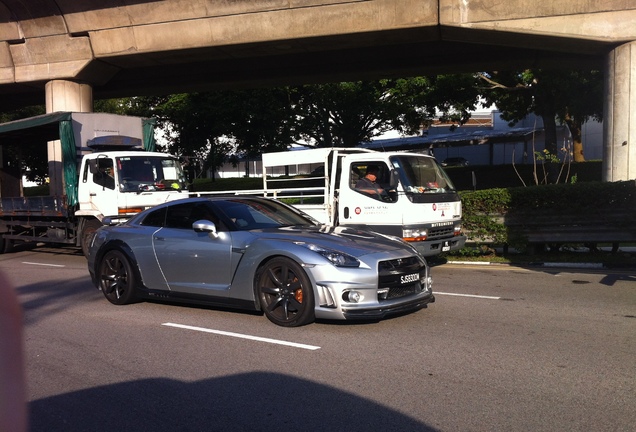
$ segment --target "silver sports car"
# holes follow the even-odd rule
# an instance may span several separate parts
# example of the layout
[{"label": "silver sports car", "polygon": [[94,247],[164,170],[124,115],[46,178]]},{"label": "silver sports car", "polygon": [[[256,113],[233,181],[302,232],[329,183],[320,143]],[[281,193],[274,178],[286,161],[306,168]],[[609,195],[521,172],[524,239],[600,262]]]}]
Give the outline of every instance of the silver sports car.
[{"label": "silver sports car", "polygon": [[307,216],[292,207],[275,200],[237,196],[231,197],[191,198],[165,203],[142,212],[124,224],[100,228],[93,239],[88,259],[88,266],[93,282],[112,304],[122,305],[141,299],[160,299],[240,308],[261,311],[274,323],[283,326],[300,326],[319,319],[379,319],[389,314],[419,309],[434,301],[428,264],[416,250],[400,239],[365,231],[320,226]]}]

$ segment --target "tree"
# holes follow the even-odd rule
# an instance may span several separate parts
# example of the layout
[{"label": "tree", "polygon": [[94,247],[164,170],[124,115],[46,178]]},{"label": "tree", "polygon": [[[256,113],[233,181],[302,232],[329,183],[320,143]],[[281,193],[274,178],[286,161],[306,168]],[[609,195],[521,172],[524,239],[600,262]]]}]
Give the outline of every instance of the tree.
[{"label": "tree", "polygon": [[291,110],[287,88],[274,88],[272,89],[258,89],[204,92],[156,97],[130,98],[107,106],[123,107],[126,114],[157,118],[159,127],[166,131],[167,150],[174,154],[188,158],[189,162],[198,161],[201,173],[224,164],[230,154],[241,154],[250,157],[265,151],[285,150],[293,140],[292,133],[294,116]]},{"label": "tree", "polygon": [[[22,141],[17,145],[1,145],[5,162],[4,170],[19,178],[23,175],[29,180],[42,184],[46,181],[48,170],[48,161],[47,146],[45,142],[26,142]],[[24,118],[40,115],[45,113],[45,107],[41,105],[22,108],[11,112],[0,113],[0,123],[18,120]]]},{"label": "tree", "polygon": [[285,87],[277,88],[244,90],[223,93],[224,102],[223,111],[226,129],[224,133],[235,141],[237,151],[253,157],[264,152],[279,151],[287,149],[296,139],[295,134],[295,115],[290,97],[290,89]]},{"label": "tree", "polygon": [[207,168],[215,168],[222,164],[222,158],[231,148],[230,144],[218,138],[225,134],[223,118],[219,113],[219,107],[224,107],[218,93],[194,93],[171,95],[161,101],[153,110],[161,119],[167,133],[168,151],[181,156],[185,156],[199,163],[202,172],[207,172]]},{"label": "tree", "polygon": [[[391,93],[392,82],[385,80],[372,82],[349,82],[299,86],[294,89],[293,96],[294,109],[297,116],[297,130],[299,137],[311,145],[322,147],[332,147],[336,146],[353,147],[392,128],[400,130],[405,123],[400,120],[399,112],[400,98]],[[408,118],[419,118],[416,112],[410,111]],[[413,105],[409,109],[414,110]]]},{"label": "tree", "polygon": [[587,120],[592,119],[602,122],[603,114],[603,82],[604,80],[602,72],[597,70],[585,71],[576,70],[568,73],[561,82],[564,95],[564,104],[561,109],[557,109],[557,115],[559,120],[568,126],[573,139],[573,147],[574,161],[582,163],[585,159],[583,151],[582,132],[583,125]]},{"label": "tree", "polygon": [[448,119],[453,118],[462,123],[468,119],[470,109],[474,109],[478,96],[472,75],[448,75],[431,77],[418,77],[390,80],[347,82],[296,87],[292,93],[298,120],[298,135],[306,141],[320,147],[340,146],[352,147],[380,135],[389,130],[396,130],[404,134],[414,134],[419,132],[423,126],[428,126],[440,112]]},{"label": "tree", "polygon": [[447,120],[462,123],[467,120],[478,99],[474,75],[466,74],[361,82],[350,82],[277,88],[193,93],[147,98],[130,98],[104,102],[99,108],[159,119],[157,124],[168,132],[168,150],[172,153],[203,161],[202,171],[218,166],[228,159],[229,155],[243,155],[253,157],[264,152],[285,150],[293,143],[306,143],[317,146],[339,146],[352,147],[392,129],[405,134],[414,134],[441,114]]},{"label": "tree", "polygon": [[512,123],[520,120],[533,112],[542,117],[544,125],[546,150],[552,155],[558,155],[559,151],[556,129],[557,121],[567,125],[573,138],[573,153],[575,162],[584,160],[581,132],[582,124],[590,118],[602,120],[602,105],[603,77],[599,71],[529,69],[521,71],[485,72],[477,75],[486,84],[479,87],[488,103],[493,103],[502,111],[502,118]]}]

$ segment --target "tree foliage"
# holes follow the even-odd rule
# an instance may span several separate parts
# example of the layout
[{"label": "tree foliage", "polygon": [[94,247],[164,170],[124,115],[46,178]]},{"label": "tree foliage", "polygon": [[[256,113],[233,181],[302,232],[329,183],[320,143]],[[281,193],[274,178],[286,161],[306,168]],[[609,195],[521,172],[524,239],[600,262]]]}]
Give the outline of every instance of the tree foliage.
[{"label": "tree foliage", "polygon": [[434,119],[441,117],[443,121],[453,121],[461,124],[467,121],[478,100],[478,96],[474,75],[442,75],[430,77],[416,77],[390,80],[347,82],[297,87],[294,92],[295,111],[297,115],[299,136],[306,141],[321,147],[339,146],[352,147],[367,141],[390,130],[394,130],[406,135],[417,134],[422,128],[430,125]]},{"label": "tree foliage", "polygon": [[206,92],[186,94],[177,94],[145,101],[151,110],[145,114],[157,117],[160,124],[167,133],[167,148],[170,152],[200,163],[199,169],[204,172],[209,168],[215,168],[221,165],[231,153],[240,153],[252,156],[263,151],[272,151],[285,149],[292,140],[292,124],[293,116],[289,108],[289,96],[286,89],[264,89]]},{"label": "tree foliage", "polygon": [[293,107],[297,120],[296,130],[299,137],[309,144],[319,147],[352,147],[390,130],[396,130],[405,133],[412,133],[420,128],[426,114],[414,104],[417,90],[426,84],[425,78],[393,81],[388,80],[348,82],[301,86],[293,89]]},{"label": "tree foliage", "polygon": [[[286,87],[219,91],[127,98],[95,101],[94,111],[157,118],[158,129],[165,131],[165,139],[157,142],[169,152],[197,162],[200,172],[217,167],[235,155],[255,156],[263,152],[284,150],[294,143],[318,146],[355,146],[391,130],[407,135],[415,134],[435,120],[455,124],[464,124],[482,95],[488,103],[495,103],[507,121],[514,122],[533,112],[543,117],[548,151],[557,155],[556,122],[560,121],[568,125],[575,140],[575,153],[582,123],[589,118],[601,119],[602,113],[602,76],[598,71],[524,70],[522,71],[492,72],[335,83]],[[37,153],[22,147],[14,157],[19,159],[35,173],[46,170],[46,155],[40,156],[41,162],[35,159]],[[44,113],[43,106],[3,114],[0,120],[5,121]]]},{"label": "tree foliage", "polygon": [[[5,162],[4,170],[17,177],[24,175],[28,180],[43,184],[46,180],[48,169],[48,160],[47,147],[46,143],[36,142],[26,142],[22,141],[15,145],[2,145],[3,158]],[[8,122],[39,115],[44,114],[45,110],[44,106],[39,105],[22,108],[11,112],[0,113],[0,123]]]},{"label": "tree foliage", "polygon": [[557,121],[568,126],[573,139],[574,160],[583,161],[581,130],[583,123],[591,118],[602,120],[603,99],[603,77],[601,72],[594,70],[559,70],[528,69],[520,71],[496,71],[480,73],[478,77],[482,80],[481,92],[487,101],[495,104],[502,113],[502,118],[512,123],[521,120],[532,112],[543,118],[546,150],[553,155],[557,155],[562,148],[557,141],[556,125]]},{"label": "tree foliage", "polygon": [[158,118],[159,124],[167,133],[167,146],[169,151],[182,156],[190,156],[203,162],[202,170],[220,165],[232,154],[240,154],[252,157],[264,152],[284,150],[294,143],[325,147],[336,146],[352,147],[390,130],[396,130],[404,134],[414,134],[441,114],[446,119],[461,123],[466,121],[478,98],[473,75],[448,75],[443,76],[371,81],[348,82],[275,88],[181,94],[149,98],[133,98],[105,103],[102,107],[124,111],[130,115],[152,116]]}]

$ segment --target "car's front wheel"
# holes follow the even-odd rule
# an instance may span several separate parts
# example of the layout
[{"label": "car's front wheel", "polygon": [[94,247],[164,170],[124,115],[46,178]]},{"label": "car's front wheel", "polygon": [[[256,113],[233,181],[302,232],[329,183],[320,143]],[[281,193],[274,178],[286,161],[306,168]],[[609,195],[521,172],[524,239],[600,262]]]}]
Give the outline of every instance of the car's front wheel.
[{"label": "car's front wheel", "polygon": [[99,263],[97,276],[100,284],[100,288],[109,302],[116,305],[123,305],[131,303],[136,300],[136,279],[132,265],[126,255],[118,250],[114,249],[106,252]]},{"label": "car's front wheel", "polygon": [[310,280],[300,265],[291,259],[283,257],[278,257],[266,262],[257,272],[255,283],[262,310],[270,321],[280,326],[291,327],[301,326],[314,321],[314,298]]}]

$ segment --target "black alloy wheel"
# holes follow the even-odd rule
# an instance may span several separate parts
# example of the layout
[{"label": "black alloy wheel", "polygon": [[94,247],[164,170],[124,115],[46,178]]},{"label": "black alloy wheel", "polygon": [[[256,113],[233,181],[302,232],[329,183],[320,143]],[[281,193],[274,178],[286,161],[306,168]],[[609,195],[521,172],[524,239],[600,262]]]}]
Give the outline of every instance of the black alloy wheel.
[{"label": "black alloy wheel", "polygon": [[136,299],[136,295],[135,291],[136,285],[136,279],[132,265],[126,255],[118,250],[114,249],[106,252],[102,258],[99,264],[97,275],[99,282],[100,288],[108,301],[116,305],[123,305],[133,303]]},{"label": "black alloy wheel", "polygon": [[270,321],[280,326],[291,327],[301,326],[314,321],[314,299],[312,287],[308,277],[300,265],[291,259],[283,257],[277,257],[265,263],[258,271],[256,277],[256,287],[261,306],[265,314]]}]

